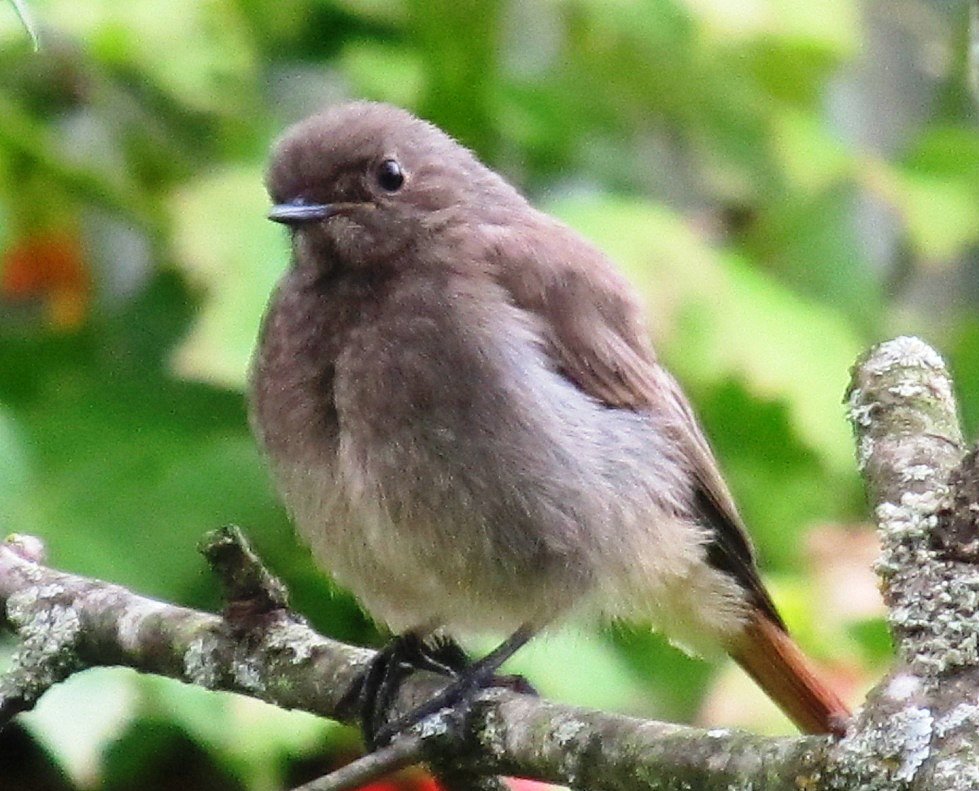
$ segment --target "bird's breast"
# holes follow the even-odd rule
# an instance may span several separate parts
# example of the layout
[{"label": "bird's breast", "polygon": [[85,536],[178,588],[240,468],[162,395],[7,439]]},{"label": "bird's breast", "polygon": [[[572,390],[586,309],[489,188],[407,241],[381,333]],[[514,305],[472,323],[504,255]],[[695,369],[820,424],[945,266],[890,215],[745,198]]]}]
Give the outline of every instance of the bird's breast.
[{"label": "bird's breast", "polygon": [[[418,278],[356,312],[338,345],[320,344],[298,332],[294,349],[278,348],[266,338],[259,361],[256,408],[261,426],[275,402],[295,411],[264,436],[279,486],[295,522],[319,561],[379,619],[398,629],[436,623],[455,629],[511,629],[526,621],[546,623],[603,588],[610,578],[645,588],[655,598],[654,578],[680,579],[701,550],[696,530],[681,530],[670,498],[680,487],[662,463],[661,437],[644,416],[598,405],[552,367],[535,320],[487,284],[446,278],[430,282]],[[298,376],[277,370],[274,361],[300,352],[336,349],[329,359],[321,358],[318,376]],[[627,594],[617,589],[608,595],[621,601]]]},{"label": "bird's breast", "polygon": [[[439,620],[508,629],[525,620],[547,621],[585,591],[591,582],[581,543],[580,522],[571,502],[562,502],[552,451],[545,450],[535,429],[540,417],[533,370],[540,365],[533,330],[521,314],[503,301],[486,306],[486,294],[472,293],[472,283],[417,281],[392,296],[375,317],[356,329],[336,363],[335,400],[340,431],[337,458],[339,482],[358,518],[357,544],[373,563],[386,566],[384,576],[401,578],[401,593],[413,585]],[[348,585],[364,587],[359,568],[349,575]],[[362,597],[369,601],[377,592],[364,590]]]}]

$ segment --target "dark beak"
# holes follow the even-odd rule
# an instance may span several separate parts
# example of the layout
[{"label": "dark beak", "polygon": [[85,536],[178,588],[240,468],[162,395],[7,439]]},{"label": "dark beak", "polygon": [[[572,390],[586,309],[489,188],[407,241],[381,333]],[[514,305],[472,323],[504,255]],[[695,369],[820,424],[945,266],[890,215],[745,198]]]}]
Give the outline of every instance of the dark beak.
[{"label": "dark beak", "polygon": [[298,226],[324,220],[337,213],[338,207],[332,204],[311,204],[295,202],[274,205],[267,215],[270,220],[290,226]]}]

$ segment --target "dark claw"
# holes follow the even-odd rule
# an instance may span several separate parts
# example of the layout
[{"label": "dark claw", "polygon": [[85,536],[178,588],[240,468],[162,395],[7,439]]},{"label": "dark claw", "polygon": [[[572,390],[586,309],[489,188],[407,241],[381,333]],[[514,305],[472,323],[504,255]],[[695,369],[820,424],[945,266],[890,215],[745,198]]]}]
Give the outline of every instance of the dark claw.
[{"label": "dark claw", "polygon": [[398,690],[406,677],[416,670],[424,670],[455,678],[471,663],[461,646],[449,638],[437,637],[427,642],[414,633],[408,632],[394,637],[376,656],[361,679],[356,689],[351,695],[357,710],[368,749],[373,750],[389,741],[396,731],[387,732],[386,728],[388,713],[396,698]]},{"label": "dark claw", "polygon": [[400,684],[411,672],[410,657],[415,653],[414,644],[417,638],[410,634],[396,637],[379,652],[369,666],[360,687],[359,702],[361,725],[367,747],[371,752],[381,745],[375,737],[386,722],[386,713],[393,702]]},{"label": "dark claw", "polygon": [[435,634],[423,645],[428,658],[444,668],[448,675],[461,675],[473,662],[465,651],[455,640],[440,634]]},{"label": "dark claw", "polygon": [[[528,625],[524,625],[491,652],[476,662],[470,662],[461,648],[452,641],[443,641],[433,646],[425,646],[415,637],[415,644],[424,646],[421,652],[426,659],[444,668],[450,666],[454,680],[431,698],[406,715],[364,735],[372,750],[387,743],[398,734],[439,711],[449,708],[464,716],[470,707],[474,695],[484,688],[498,686],[501,680],[507,688],[525,686],[531,689],[530,685],[518,677],[498,677],[495,670],[533,636],[534,630]],[[393,693],[387,696],[387,704],[393,701]]]},{"label": "dark claw", "polygon": [[[426,645],[429,656],[451,672],[442,671],[449,675],[457,676],[463,675],[473,662],[459,644],[450,638],[441,635],[437,635],[429,639]],[[513,674],[491,676],[483,687],[496,687],[509,690],[516,693],[537,696],[537,690],[522,676]]]}]

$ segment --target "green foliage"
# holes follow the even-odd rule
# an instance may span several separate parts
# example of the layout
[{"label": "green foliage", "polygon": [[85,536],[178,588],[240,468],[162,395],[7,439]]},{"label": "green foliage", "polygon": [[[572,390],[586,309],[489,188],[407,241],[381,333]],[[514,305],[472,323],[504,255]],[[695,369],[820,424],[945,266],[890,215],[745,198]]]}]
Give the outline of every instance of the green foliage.
[{"label": "green foliage", "polygon": [[203,289],[207,296],[173,359],[176,368],[183,376],[241,390],[244,385],[247,369],[264,305],[278,277],[286,236],[279,227],[267,222],[256,222],[266,214],[268,202],[263,187],[263,176],[261,168],[236,166],[213,172],[193,182],[173,196],[172,213],[174,219],[173,250],[176,261],[191,283]]},{"label": "green foliage", "polygon": [[120,791],[137,787],[142,789],[166,791],[175,787],[186,788],[206,787],[218,791],[241,791],[246,787],[214,763],[212,756],[172,723],[155,721],[141,721],[128,730],[124,737],[115,742],[105,754],[105,791]]},{"label": "green foliage", "polygon": [[[35,54],[12,6],[0,18],[0,528],[44,537],[53,563],[190,605],[217,607],[216,592],[193,548],[202,532],[238,522],[291,587],[294,605],[324,631],[362,643],[381,639],[353,601],[322,578],[294,538],[247,429],[243,391],[251,348],[265,300],[287,259],[287,238],[264,217],[263,167],[268,144],[289,122],[348,95],[394,101],[440,124],[616,259],[646,299],[656,349],[692,395],[725,468],[785,616],[810,651],[866,683],[890,651],[883,623],[865,608],[831,616],[820,607],[820,569],[807,539],[816,527],[866,518],[840,399],[855,355],[872,342],[899,332],[921,332],[951,357],[968,429],[979,427],[979,265],[979,142],[961,74],[962,16],[913,1],[894,13],[930,15],[928,29],[894,40],[852,0],[810,5],[784,0],[646,0],[634,3],[377,0],[31,0],[43,47]],[[274,789],[298,762],[349,751],[350,734],[301,717],[151,680],[95,673],[90,692],[47,702],[26,726],[51,757],[38,750],[37,767],[54,761],[77,788],[150,787],[146,778],[186,771],[186,787]],[[694,719],[714,693],[715,666],[686,657],[638,626],[559,630],[515,660],[546,695],[655,716]],[[114,720],[85,739],[72,721],[90,695],[114,701]],[[873,41],[911,69],[875,74]]]}]

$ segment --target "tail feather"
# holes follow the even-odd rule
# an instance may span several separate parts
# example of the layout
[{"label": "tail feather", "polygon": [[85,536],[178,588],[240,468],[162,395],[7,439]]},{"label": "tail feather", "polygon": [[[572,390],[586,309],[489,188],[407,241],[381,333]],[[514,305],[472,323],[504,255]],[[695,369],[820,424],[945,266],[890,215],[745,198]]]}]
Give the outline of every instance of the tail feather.
[{"label": "tail feather", "polygon": [[850,716],[849,708],[828,685],[820,679],[811,663],[783,628],[774,623],[761,612],[756,611],[739,638],[728,650],[732,657],[803,732],[814,734],[832,733],[841,736]]}]

